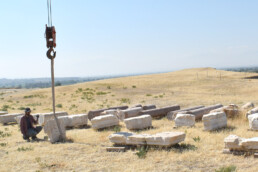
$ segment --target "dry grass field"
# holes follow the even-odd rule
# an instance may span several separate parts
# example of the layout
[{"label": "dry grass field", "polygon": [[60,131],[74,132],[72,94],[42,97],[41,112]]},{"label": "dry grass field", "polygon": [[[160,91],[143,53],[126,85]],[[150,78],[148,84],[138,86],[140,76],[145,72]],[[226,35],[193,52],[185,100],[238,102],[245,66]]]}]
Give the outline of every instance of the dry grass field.
[{"label": "dry grass field", "polygon": [[[137,150],[130,150],[124,153],[114,153],[106,152],[105,148],[112,145],[107,138],[114,131],[111,129],[100,131],[96,131],[91,128],[86,128],[67,130],[67,135],[70,141],[66,143],[52,144],[47,141],[28,143],[23,140],[17,125],[5,125],[0,124],[0,131],[10,134],[0,137],[0,171],[120,171],[214,171],[221,167],[233,165],[237,167],[237,171],[258,171],[258,159],[250,157],[227,155],[222,154],[222,150],[224,146],[223,139],[232,133],[242,137],[256,137],[258,133],[253,131],[248,131],[248,121],[243,117],[228,121],[228,128],[213,132],[209,132],[203,131],[203,123],[197,122],[195,127],[191,128],[184,127],[173,130],[174,122],[169,121],[165,118],[158,120],[153,120],[153,129],[141,131],[138,133],[154,133],[166,131],[181,131],[186,132],[186,138],[184,142],[185,148],[180,149],[176,148],[166,149],[150,149],[144,159],[140,159],[136,154]],[[220,103],[227,105],[233,103],[240,106],[249,101],[251,101],[258,105],[258,80],[252,79],[243,79],[246,77],[256,75],[251,73],[242,73],[222,71],[209,68],[201,68],[197,69],[190,69],[162,74],[147,75],[104,80],[85,83],[68,86],[61,86],[56,88],[57,111],[66,111],[70,114],[86,113],[90,110],[119,105],[127,105],[132,106],[136,104],[155,104],[159,107],[178,104],[183,108],[198,105],[208,105]],[[23,108],[28,106],[31,107],[33,113],[47,112],[51,111],[51,89],[35,89],[33,90],[0,90],[0,108],[6,108],[10,113],[17,112],[23,112]],[[127,131],[123,123],[121,123],[121,131]],[[42,131],[38,137],[42,139],[45,135]],[[193,139],[199,137],[200,140]]]}]

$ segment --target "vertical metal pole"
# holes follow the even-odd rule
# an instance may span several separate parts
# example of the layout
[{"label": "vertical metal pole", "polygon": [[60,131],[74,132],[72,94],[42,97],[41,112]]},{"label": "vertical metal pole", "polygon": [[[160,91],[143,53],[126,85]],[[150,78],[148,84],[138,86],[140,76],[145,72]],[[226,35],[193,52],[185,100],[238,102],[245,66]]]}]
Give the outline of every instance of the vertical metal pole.
[{"label": "vertical metal pole", "polygon": [[63,141],[64,139],[64,137],[59,123],[58,119],[55,114],[55,87],[54,83],[55,85],[54,74],[54,58],[52,58],[51,61],[51,72],[52,88],[52,94],[53,110],[53,114],[58,128],[60,135],[60,141]]}]

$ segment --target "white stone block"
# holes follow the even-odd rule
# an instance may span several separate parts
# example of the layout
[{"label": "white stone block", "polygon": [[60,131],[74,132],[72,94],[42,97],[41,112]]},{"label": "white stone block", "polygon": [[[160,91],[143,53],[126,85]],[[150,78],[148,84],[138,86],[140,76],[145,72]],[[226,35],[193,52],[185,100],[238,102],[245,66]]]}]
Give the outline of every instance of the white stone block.
[{"label": "white stone block", "polygon": [[48,120],[46,124],[44,126],[44,131],[48,136],[50,140],[51,143],[57,142],[61,140],[59,139],[65,139],[66,137],[66,131],[65,129],[67,121],[66,119],[58,119],[61,131],[61,134],[59,131],[56,121],[53,119],[49,120]]},{"label": "white stone block", "polygon": [[133,108],[124,110],[118,110],[118,116],[121,121],[124,121],[124,119],[134,117],[139,116],[139,113],[143,110],[142,107],[137,107]]},{"label": "white stone block", "polygon": [[131,130],[135,129],[134,130],[147,128],[152,126],[152,119],[150,115],[141,115],[141,116],[129,118],[125,119],[124,121],[126,125],[126,128],[130,130]]},{"label": "white stone block", "polygon": [[76,115],[72,115],[57,117],[60,119],[66,119],[66,127],[73,127],[87,125],[88,121],[88,117],[87,114],[78,114]]},{"label": "white stone block", "polygon": [[249,150],[258,150],[258,137],[253,137],[255,138],[244,139],[240,144],[244,149]]},{"label": "white stone block", "polygon": [[164,146],[171,146],[183,141],[184,141],[185,137],[186,136],[184,132],[164,132],[162,133],[157,133],[157,134],[145,137],[146,141],[147,141],[147,145],[151,145]]},{"label": "white stone block", "polygon": [[184,126],[188,126],[190,127],[195,125],[195,116],[190,114],[177,114],[176,118],[175,119],[175,126],[178,127]]},{"label": "white stone block", "polygon": [[231,150],[242,150],[242,146],[240,144],[244,138],[241,138],[236,135],[230,135],[224,139],[225,147],[226,148],[230,149]]},{"label": "white stone block", "polygon": [[0,111],[0,115],[4,115],[9,113],[6,111]]},{"label": "white stone block", "polygon": [[134,134],[130,136],[128,136],[126,141],[127,145],[145,145],[147,144],[146,137],[152,136],[148,134]]},{"label": "white stone block", "polygon": [[228,126],[227,125],[227,118],[225,113],[223,112],[216,112],[208,114],[207,114],[203,116],[202,120],[204,125],[204,130],[205,130],[209,131],[214,130]]},{"label": "white stone block", "polygon": [[[51,113],[40,113],[39,116],[38,124],[40,125],[44,125],[46,124],[48,120],[54,119],[54,117],[53,112],[49,112]],[[57,112],[54,114],[58,117],[62,116],[66,116],[69,114],[66,112]]]},{"label": "white stone block", "polygon": [[112,134],[108,137],[111,142],[115,144],[121,144],[125,145],[127,141],[127,137],[134,135],[132,134],[134,133],[122,132],[117,132],[119,133],[114,133]]},{"label": "white stone block", "polygon": [[254,130],[258,130],[258,113],[256,113],[248,116],[249,124],[250,129]]},{"label": "white stone block", "polygon": [[98,129],[114,126],[119,125],[119,121],[117,117],[111,114],[107,114],[109,115],[98,116],[94,118],[91,120],[92,126],[92,128],[97,129]]},{"label": "white stone block", "polygon": [[15,117],[23,115],[23,114],[18,113],[16,114],[10,114],[0,115],[0,123],[5,124],[12,122],[16,122]]}]

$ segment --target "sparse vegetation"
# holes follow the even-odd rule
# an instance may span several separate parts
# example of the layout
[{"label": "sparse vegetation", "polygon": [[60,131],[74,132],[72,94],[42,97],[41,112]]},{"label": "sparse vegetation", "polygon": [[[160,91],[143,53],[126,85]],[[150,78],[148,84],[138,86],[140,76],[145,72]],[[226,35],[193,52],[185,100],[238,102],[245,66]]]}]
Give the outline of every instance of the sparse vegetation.
[{"label": "sparse vegetation", "polygon": [[57,104],[56,107],[58,108],[62,108],[63,107],[62,104]]},{"label": "sparse vegetation", "polygon": [[146,96],[152,96],[152,94],[146,94]]},{"label": "sparse vegetation", "polygon": [[133,84],[132,88],[136,88],[135,84],[134,86]]},{"label": "sparse vegetation", "polygon": [[0,138],[10,137],[11,135],[11,133],[7,133],[7,132],[0,131]]},{"label": "sparse vegetation", "polygon": [[230,165],[232,166],[222,167],[219,169],[214,171],[217,172],[235,172],[236,170],[237,169],[235,165]]},{"label": "sparse vegetation", "polygon": [[8,111],[9,108],[12,108],[8,105],[3,105],[1,109],[0,110],[3,111]]},{"label": "sparse vegetation", "polygon": [[196,142],[200,142],[201,138],[198,136],[199,137],[195,137],[192,139]]},{"label": "sparse vegetation", "polygon": [[121,100],[120,98],[121,103],[126,103],[130,104],[130,99],[128,98],[122,98]]},{"label": "sparse vegetation", "polygon": [[6,147],[7,145],[7,143],[0,143],[1,148],[2,147]]},{"label": "sparse vegetation", "polygon": [[141,159],[147,158],[146,157],[147,153],[149,148],[144,146],[140,146],[142,147],[138,148],[138,152],[136,152],[136,155]]},{"label": "sparse vegetation", "polygon": [[20,152],[28,151],[32,151],[34,149],[31,147],[22,147],[24,146],[20,147],[16,150]]}]

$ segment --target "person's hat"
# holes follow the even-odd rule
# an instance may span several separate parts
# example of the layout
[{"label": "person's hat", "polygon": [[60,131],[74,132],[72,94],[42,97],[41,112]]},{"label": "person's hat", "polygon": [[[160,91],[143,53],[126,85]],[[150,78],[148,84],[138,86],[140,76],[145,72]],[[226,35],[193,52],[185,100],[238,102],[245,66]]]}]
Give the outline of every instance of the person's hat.
[{"label": "person's hat", "polygon": [[31,109],[29,108],[25,108],[25,113],[30,112],[31,112]]}]

